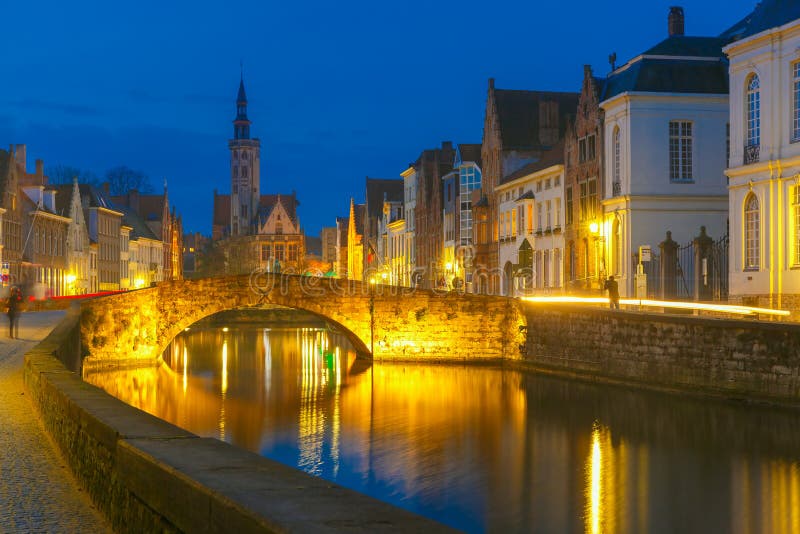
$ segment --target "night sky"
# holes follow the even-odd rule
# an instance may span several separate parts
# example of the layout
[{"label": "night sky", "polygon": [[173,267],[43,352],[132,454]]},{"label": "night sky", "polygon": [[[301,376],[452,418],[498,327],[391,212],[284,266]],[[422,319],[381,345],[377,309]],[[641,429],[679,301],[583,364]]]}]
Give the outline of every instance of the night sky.
[{"label": "night sky", "polygon": [[124,165],[146,172],[158,192],[167,179],[170,197],[184,218],[184,230],[210,234],[213,190],[230,193],[228,144],[242,61],[253,136],[262,139],[261,193],[298,192],[301,222],[311,235],[348,213],[350,196],[363,202],[365,176],[395,179],[426,148],[436,148],[444,139],[460,143],[480,143],[488,77],[494,77],[498,88],[540,90],[579,91],[584,63],[593,65],[596,76],[608,73],[608,54],[616,51],[619,65],[666,37],[669,5],[684,6],[687,35],[716,35],[751,12],[757,0],[617,0],[613,2],[562,1],[320,2],[239,1],[235,2],[105,2],[22,1],[2,4],[0,109],[0,147],[22,142],[28,146],[29,171],[35,158],[44,159],[46,167],[62,163],[102,175],[111,166]]}]

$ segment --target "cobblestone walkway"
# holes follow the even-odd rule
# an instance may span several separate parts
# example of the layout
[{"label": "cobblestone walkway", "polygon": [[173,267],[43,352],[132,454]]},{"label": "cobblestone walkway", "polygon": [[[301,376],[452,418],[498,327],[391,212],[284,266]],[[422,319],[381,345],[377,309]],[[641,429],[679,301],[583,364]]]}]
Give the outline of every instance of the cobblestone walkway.
[{"label": "cobblestone walkway", "polygon": [[73,477],[60,452],[48,434],[24,391],[22,370],[25,352],[46,336],[63,316],[63,312],[23,313],[20,319],[19,340],[9,339],[7,318],[0,315],[0,532],[112,532],[111,528]]}]

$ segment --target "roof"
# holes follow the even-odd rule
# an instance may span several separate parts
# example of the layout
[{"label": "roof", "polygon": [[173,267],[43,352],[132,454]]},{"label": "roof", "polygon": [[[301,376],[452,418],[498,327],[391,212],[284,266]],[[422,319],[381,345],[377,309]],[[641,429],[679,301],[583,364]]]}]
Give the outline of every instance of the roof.
[{"label": "roof", "polygon": [[115,209],[123,213],[122,224],[132,228],[130,235],[131,239],[143,238],[160,241],[160,238],[156,237],[143,218],[130,207],[115,205]]},{"label": "roof", "polygon": [[65,184],[61,185],[54,185],[47,188],[56,192],[55,197],[55,205],[56,213],[63,216],[68,217],[70,216],[70,211],[73,189],[73,184]]},{"label": "roof", "polygon": [[552,149],[544,153],[540,159],[534,162],[530,163],[501,179],[498,185],[502,185],[550,167],[564,163],[564,141],[562,140]]},{"label": "roof", "polygon": [[230,195],[224,194],[215,194],[214,196],[213,217],[212,224],[215,225],[224,227],[230,225],[231,216]]},{"label": "roof", "polygon": [[279,202],[284,208],[291,221],[296,224],[297,222],[297,207],[299,203],[294,192],[290,194],[271,194],[261,195],[259,201],[258,213],[259,223],[262,224],[268,218]]},{"label": "roof", "polygon": [[675,35],[667,38],[643,53],[643,55],[656,56],[691,57],[710,57],[723,58],[722,48],[726,43],[726,39],[718,37],[697,37],[681,35]]},{"label": "roof", "polygon": [[[110,200],[96,188],[88,184],[78,184],[79,192],[83,209],[101,207],[102,208],[119,211]],[[65,216],[69,216],[68,212],[73,190],[73,183],[57,185],[47,188],[56,191],[56,210],[58,214]]]},{"label": "roof", "polygon": [[404,197],[404,179],[380,179],[366,177],[366,205],[369,210],[369,218],[376,219],[380,217],[383,209],[384,195],[389,202],[402,202]]},{"label": "roof", "polygon": [[[162,221],[164,210],[164,206],[166,195],[140,194],[136,192],[136,201],[138,205],[137,213],[147,221]],[[126,194],[118,196],[112,196],[111,201],[114,205],[127,207],[136,208],[131,200],[131,191]]]},{"label": "roof", "polygon": [[540,104],[544,102],[558,102],[559,132],[558,138],[563,137],[566,125],[566,117],[576,112],[579,94],[575,93],[532,91],[494,89],[494,95],[501,137],[504,149],[537,149],[546,148],[539,139],[539,128]]},{"label": "roof", "polygon": [[522,195],[518,197],[515,201],[519,201],[529,199],[535,199],[535,196],[533,192],[529,190],[526,190]]},{"label": "roof", "polygon": [[465,162],[472,162],[476,163],[480,168],[481,164],[481,154],[482,144],[459,144],[458,147],[462,163]]},{"label": "roof", "polygon": [[354,204],[354,224],[357,235],[364,235],[364,220],[365,216],[366,208],[365,204]]},{"label": "roof", "polygon": [[743,19],[720,35],[720,37],[727,37],[729,41],[743,39],[757,34],[769,29],[779,27],[800,18],[800,0],[763,0],[756,5],[754,10]]},{"label": "roof", "polygon": [[627,68],[611,74],[606,81],[600,99],[604,101],[625,92],[682,93],[709,94],[728,94],[728,70],[727,63],[721,60],[709,61],[658,59],[642,58]]}]

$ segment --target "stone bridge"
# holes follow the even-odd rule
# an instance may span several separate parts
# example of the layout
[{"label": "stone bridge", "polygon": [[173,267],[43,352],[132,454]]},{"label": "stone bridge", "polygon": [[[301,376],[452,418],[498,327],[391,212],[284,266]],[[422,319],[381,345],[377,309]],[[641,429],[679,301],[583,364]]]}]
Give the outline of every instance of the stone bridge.
[{"label": "stone bridge", "polygon": [[89,366],[130,363],[131,359],[155,361],[176,335],[197,321],[220,311],[233,309],[286,307],[310,312],[326,320],[350,339],[360,356],[383,360],[496,360],[520,357],[520,347],[525,341],[524,328],[525,318],[518,301],[504,297],[450,293],[369,284],[339,279],[284,275],[259,274],[164,282],[155,287],[95,299],[82,303],[80,323],[82,360]]}]

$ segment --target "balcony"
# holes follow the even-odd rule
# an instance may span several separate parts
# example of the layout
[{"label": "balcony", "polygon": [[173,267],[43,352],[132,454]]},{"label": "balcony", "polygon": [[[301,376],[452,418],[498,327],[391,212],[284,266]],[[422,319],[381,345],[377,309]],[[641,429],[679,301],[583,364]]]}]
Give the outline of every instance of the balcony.
[{"label": "balcony", "polygon": [[612,197],[616,197],[621,195],[621,182],[613,182],[612,185]]},{"label": "balcony", "polygon": [[760,145],[748,145],[744,147],[744,153],[743,164],[746,165],[758,162],[760,154]]}]

